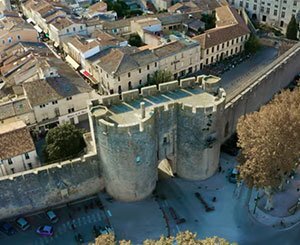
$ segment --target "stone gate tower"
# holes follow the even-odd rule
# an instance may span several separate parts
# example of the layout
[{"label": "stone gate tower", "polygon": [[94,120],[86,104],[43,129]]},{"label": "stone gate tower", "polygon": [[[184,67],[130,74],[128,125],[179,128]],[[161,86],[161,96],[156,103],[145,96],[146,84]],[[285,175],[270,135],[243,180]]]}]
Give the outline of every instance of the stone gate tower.
[{"label": "stone gate tower", "polygon": [[91,130],[97,146],[97,150],[107,192],[118,200],[131,201],[142,199],[151,194],[155,187],[158,173],[157,169],[159,160],[166,159],[170,161],[173,171],[181,177],[192,180],[205,179],[213,175],[218,167],[220,147],[221,131],[223,127],[221,118],[224,110],[225,100],[225,91],[219,87],[219,78],[211,76],[199,76],[195,78],[191,78],[160,84],[158,89],[154,86],[141,88],[141,93],[137,90],[125,91],[121,96],[117,94],[103,97],[101,101],[92,101],[89,107],[90,114]]}]

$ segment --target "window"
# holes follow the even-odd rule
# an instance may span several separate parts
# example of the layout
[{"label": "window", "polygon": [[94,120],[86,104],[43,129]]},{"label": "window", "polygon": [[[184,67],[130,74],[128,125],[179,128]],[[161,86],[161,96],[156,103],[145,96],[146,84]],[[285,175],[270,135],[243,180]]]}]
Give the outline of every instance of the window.
[{"label": "window", "polygon": [[278,13],[276,9],[275,9],[273,14],[275,15],[273,16],[277,16],[277,12]]},{"label": "window", "polygon": [[155,67],[157,67],[157,62],[155,62]]},{"label": "window", "polygon": [[66,29],[67,33],[69,33],[69,29]]},{"label": "window", "polygon": [[139,80],[139,85],[143,84],[142,83],[142,80]]},{"label": "window", "polygon": [[30,157],[28,153],[27,152],[23,155],[25,155],[25,159],[30,159]]},{"label": "window", "polygon": [[128,76],[129,78],[131,75],[129,71]]},{"label": "window", "polygon": [[13,162],[11,158],[8,159],[8,163],[9,165],[13,164]]},{"label": "window", "polygon": [[56,99],[55,101],[52,101],[52,103],[53,105],[58,103]]},{"label": "window", "polygon": [[139,73],[141,73],[141,68],[139,68]]},{"label": "window", "polygon": [[17,38],[19,41],[21,39],[20,35],[18,35]]},{"label": "window", "polygon": [[212,47],[212,54],[214,51],[214,47]]},{"label": "window", "polygon": [[16,173],[15,172],[14,168],[11,168],[11,169],[12,174]]},{"label": "window", "polygon": [[222,49],[224,49],[224,45],[225,46],[223,42],[222,44]]},{"label": "window", "polygon": [[149,64],[148,66],[147,64],[147,70],[151,69],[150,68]]},{"label": "window", "polygon": [[209,54],[209,49],[207,49],[206,52],[206,54]]},{"label": "window", "polygon": [[120,77],[118,77],[118,81],[120,82]]},{"label": "window", "polygon": [[80,29],[83,30],[83,26],[80,26]]},{"label": "window", "polygon": [[66,100],[72,100],[72,97],[67,97]]},{"label": "window", "polygon": [[38,107],[43,108],[47,105],[43,104]]},{"label": "window", "polygon": [[32,163],[28,163],[28,165],[29,169],[33,169]]},{"label": "window", "polygon": [[128,83],[128,90],[131,90],[132,89],[132,85],[130,80]]},{"label": "window", "polygon": [[121,94],[122,92],[122,88],[120,84],[118,87],[118,93]]},{"label": "window", "polygon": [[281,14],[281,18],[284,18],[285,16],[285,12],[282,12]]},{"label": "window", "polygon": [[77,31],[76,30],[75,26],[74,28],[73,26],[73,32]]},{"label": "window", "polygon": [[68,108],[68,113],[70,113],[74,112],[74,108],[70,108],[69,110]]}]

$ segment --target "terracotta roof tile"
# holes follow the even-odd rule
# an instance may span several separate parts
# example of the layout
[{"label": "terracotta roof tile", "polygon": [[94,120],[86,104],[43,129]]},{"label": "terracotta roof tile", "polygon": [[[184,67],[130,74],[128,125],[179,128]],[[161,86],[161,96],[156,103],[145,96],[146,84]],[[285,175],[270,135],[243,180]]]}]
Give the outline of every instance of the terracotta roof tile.
[{"label": "terracotta roof tile", "polygon": [[27,152],[30,152],[35,150],[34,142],[33,141],[29,131],[26,126],[24,122],[20,121],[16,121],[18,122],[9,123],[9,124],[0,125],[0,159],[6,159],[14,157],[23,154]]}]

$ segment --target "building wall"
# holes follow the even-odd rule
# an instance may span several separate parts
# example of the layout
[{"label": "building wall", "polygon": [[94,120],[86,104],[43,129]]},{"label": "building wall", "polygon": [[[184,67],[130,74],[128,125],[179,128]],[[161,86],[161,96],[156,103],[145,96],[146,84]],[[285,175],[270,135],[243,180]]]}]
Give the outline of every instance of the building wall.
[{"label": "building wall", "polygon": [[198,45],[183,51],[179,50],[173,54],[167,57],[165,57],[159,60],[159,69],[162,70],[166,70],[170,71],[173,75],[175,79],[178,77],[183,76],[194,71],[199,70],[200,58],[200,46]]},{"label": "building wall", "polygon": [[86,25],[84,24],[73,24],[61,30],[59,30],[51,24],[49,24],[49,38],[55,42],[59,44],[61,44],[61,42],[64,37],[71,36],[77,34],[82,35],[86,35],[87,33]]},{"label": "building wall", "polygon": [[40,166],[40,164],[36,151],[34,150],[35,151],[28,152],[28,159],[26,159],[25,153],[11,158],[11,162],[10,164],[8,159],[5,159],[1,160],[0,167],[0,176],[4,176],[19,172],[25,171]]},{"label": "building wall", "polygon": [[[74,108],[74,112],[86,109],[87,101],[91,98],[89,94],[90,93],[83,93],[72,96],[73,97],[64,98],[60,100],[47,103],[47,104],[35,106],[33,108],[35,116],[37,123],[43,122],[45,120],[57,118],[57,120],[59,116],[61,116],[69,114],[73,111],[68,111],[68,110]],[[68,99],[71,98],[73,99]]]},{"label": "building wall", "polygon": [[26,42],[39,42],[39,36],[36,30],[34,29],[24,29],[22,30],[12,31],[8,31],[8,33],[0,38],[0,48],[7,46],[8,46],[17,42],[23,41]]},{"label": "building wall", "polygon": [[244,51],[244,47],[245,43],[248,39],[250,37],[250,33],[249,35],[245,35],[217,45],[209,48],[205,49],[202,50],[203,64],[204,66],[210,64],[215,63],[227,57],[229,57],[237,54],[243,51]]},{"label": "building wall", "polygon": [[270,0],[230,0],[229,2],[238,8],[240,7],[244,7],[246,11],[250,14],[250,17],[256,18],[263,23],[267,23],[267,24],[276,26],[276,27],[280,28],[285,32],[286,28],[293,14],[295,17],[300,10],[300,2],[296,0],[276,0],[278,1]]},{"label": "building wall", "polygon": [[110,90],[113,90],[113,93],[118,93],[120,85],[121,91],[125,91],[129,90],[129,83],[131,83],[132,88],[135,88],[148,82],[148,78],[152,74],[157,70],[159,69],[159,67],[158,62],[153,62],[148,65],[149,66],[144,66],[137,69],[132,70],[117,76],[117,75],[113,76],[107,73],[100,67],[99,66],[98,71],[95,77],[99,82],[101,87],[99,88],[106,94],[110,94]]}]

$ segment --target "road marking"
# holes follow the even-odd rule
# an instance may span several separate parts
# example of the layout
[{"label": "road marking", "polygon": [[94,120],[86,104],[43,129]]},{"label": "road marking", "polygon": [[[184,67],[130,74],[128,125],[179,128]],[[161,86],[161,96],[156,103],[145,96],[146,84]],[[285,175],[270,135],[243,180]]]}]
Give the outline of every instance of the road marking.
[{"label": "road marking", "polygon": [[110,211],[111,210],[107,210],[108,215],[111,217],[112,217],[112,215]]}]

